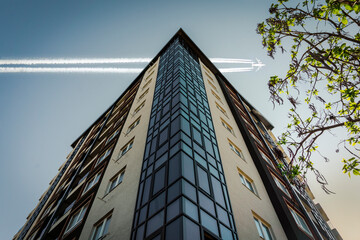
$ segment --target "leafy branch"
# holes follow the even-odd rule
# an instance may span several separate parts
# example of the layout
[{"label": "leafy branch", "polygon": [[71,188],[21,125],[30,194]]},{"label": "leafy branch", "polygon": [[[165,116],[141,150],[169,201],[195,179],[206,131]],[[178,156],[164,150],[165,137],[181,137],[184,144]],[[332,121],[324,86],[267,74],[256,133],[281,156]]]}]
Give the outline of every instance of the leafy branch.
[{"label": "leafy branch", "polygon": [[326,182],[320,172],[313,167],[312,156],[314,152],[319,152],[317,141],[321,137],[326,136],[334,129],[340,129],[346,135],[345,139],[338,141],[343,144],[343,148],[353,156],[349,159],[342,159],[344,173],[360,175],[360,160],[358,147],[360,143],[360,38],[360,16],[360,0],[311,0],[299,1],[279,0],[272,4],[269,10],[271,16],[257,26],[257,33],[261,34],[263,46],[267,49],[268,55],[273,58],[279,49],[283,53],[288,49],[290,56],[290,65],[285,77],[272,76],[268,84],[273,104],[283,104],[285,99],[292,105],[289,114],[288,130],[279,137],[279,143],[286,146],[290,155],[289,169],[286,174],[291,177],[302,176],[305,180],[308,169],[313,171],[325,189]]}]

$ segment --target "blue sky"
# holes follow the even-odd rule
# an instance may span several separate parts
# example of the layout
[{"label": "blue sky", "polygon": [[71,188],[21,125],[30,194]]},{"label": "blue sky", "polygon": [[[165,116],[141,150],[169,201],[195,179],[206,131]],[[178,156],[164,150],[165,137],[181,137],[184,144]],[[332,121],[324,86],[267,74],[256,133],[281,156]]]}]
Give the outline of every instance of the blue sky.
[{"label": "blue sky", "polygon": [[[175,32],[181,27],[208,57],[260,59],[267,65],[258,72],[230,73],[225,75],[241,94],[271,121],[275,127],[275,133],[279,133],[285,128],[287,119],[286,106],[274,109],[268,100],[267,81],[271,75],[284,74],[288,63],[288,58],[279,54],[275,61],[268,57],[261,45],[261,39],[255,32],[256,24],[268,15],[269,1],[171,1],[4,1],[0,1],[0,59],[49,58],[89,58],[154,57]],[[0,162],[0,188],[2,195],[0,206],[0,239],[10,239],[25,222],[25,218],[35,205],[71,149],[70,145],[123,91],[135,78],[137,74],[19,73],[0,73],[0,150],[2,154]],[[360,178],[349,178],[341,173],[340,155],[335,154],[336,141],[322,140],[323,148],[332,161],[325,165],[318,165],[330,182],[330,187],[337,195],[325,195],[310,177],[310,185],[333,223],[345,239],[354,239],[357,217],[354,208],[360,199],[360,194],[353,190],[360,186]],[[125,67],[144,67],[144,64],[129,64]]]}]

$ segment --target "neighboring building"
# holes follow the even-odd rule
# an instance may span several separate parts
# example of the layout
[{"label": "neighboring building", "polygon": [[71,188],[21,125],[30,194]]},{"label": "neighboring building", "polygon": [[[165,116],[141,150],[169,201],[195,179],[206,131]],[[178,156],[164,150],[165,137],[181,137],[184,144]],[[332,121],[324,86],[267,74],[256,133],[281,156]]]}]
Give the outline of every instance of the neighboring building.
[{"label": "neighboring building", "polygon": [[302,191],[290,186],[288,180],[282,176],[277,166],[278,162],[286,163],[275,144],[271,133],[272,125],[242,97],[184,32],[180,29],[161,51],[113,104],[72,144],[73,150],[55,178],[51,182],[49,188],[40,199],[38,206],[31,212],[26,223],[13,239],[87,239],[233,239],[340,239],[327,225],[328,218],[320,206],[315,207],[310,190]]}]

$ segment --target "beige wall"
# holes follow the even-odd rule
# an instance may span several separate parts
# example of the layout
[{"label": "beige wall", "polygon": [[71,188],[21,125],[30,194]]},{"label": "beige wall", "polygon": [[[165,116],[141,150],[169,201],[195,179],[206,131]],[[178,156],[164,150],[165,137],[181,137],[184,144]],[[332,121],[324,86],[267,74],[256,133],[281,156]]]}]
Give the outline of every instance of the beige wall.
[{"label": "beige wall", "polygon": [[[253,219],[253,211],[270,225],[274,236],[278,240],[287,239],[279,220],[274,209],[254,163],[247,148],[243,138],[222,92],[220,87],[214,75],[207,69],[208,71],[205,70],[204,66],[201,62],[201,68],[213,121],[215,131],[217,138],[219,150],[221,158],[230,199],[234,216],[239,239],[260,239]],[[238,168],[253,180],[257,194],[255,194],[243,185],[238,174]],[[237,154],[230,149],[228,138],[243,152],[245,160],[241,159]],[[233,128],[233,133],[230,133],[221,123],[221,117]],[[226,112],[227,117],[216,107],[215,100]],[[220,97],[221,102],[211,93],[211,89]],[[216,90],[209,84],[208,80],[215,86]],[[206,72],[209,74],[213,81],[207,76]]]},{"label": "beige wall", "polygon": [[[158,68],[159,58],[154,68],[151,67],[145,74],[143,78],[138,91],[136,94],[133,105],[131,107],[129,115],[126,120],[120,137],[117,142],[109,163],[106,169],[101,183],[90,211],[83,228],[80,239],[90,239],[91,233],[95,223],[113,209],[109,230],[109,236],[105,239],[130,239],[132,225],[137,195],[145,145],[147,136],[147,132],[150,116]],[[105,195],[110,179],[115,175],[126,166],[124,177],[122,183],[115,187],[112,191]],[[123,146],[127,144],[135,136],[132,149],[120,158],[118,158],[120,152]],[[141,115],[140,123],[128,134],[126,134],[128,127]],[[145,106],[137,113],[133,116],[134,110],[145,100]],[[145,92],[148,87],[150,91],[139,101],[139,97]],[[151,81],[144,89],[143,86],[151,79]],[[144,80],[151,74],[147,81]],[[153,74],[150,73],[155,70]]]}]

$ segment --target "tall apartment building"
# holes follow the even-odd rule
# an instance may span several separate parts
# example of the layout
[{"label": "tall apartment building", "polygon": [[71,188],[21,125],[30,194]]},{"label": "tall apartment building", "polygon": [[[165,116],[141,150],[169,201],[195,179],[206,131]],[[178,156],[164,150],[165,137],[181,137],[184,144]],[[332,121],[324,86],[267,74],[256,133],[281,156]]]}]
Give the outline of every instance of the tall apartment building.
[{"label": "tall apartment building", "polygon": [[166,45],[113,104],[72,144],[73,149],[35,208],[29,215],[25,224],[13,238],[20,240],[49,239],[80,240],[107,239],[192,239],[278,239],[341,239],[337,233],[329,228],[326,215],[319,205],[315,207],[311,192],[290,185],[277,167],[278,162],[287,163],[274,142],[271,132],[272,126],[253,106],[245,100],[184,32],[180,29]]}]

